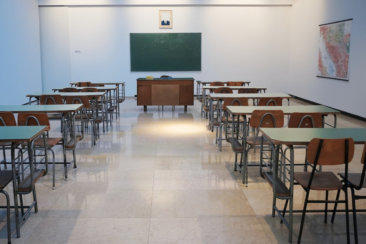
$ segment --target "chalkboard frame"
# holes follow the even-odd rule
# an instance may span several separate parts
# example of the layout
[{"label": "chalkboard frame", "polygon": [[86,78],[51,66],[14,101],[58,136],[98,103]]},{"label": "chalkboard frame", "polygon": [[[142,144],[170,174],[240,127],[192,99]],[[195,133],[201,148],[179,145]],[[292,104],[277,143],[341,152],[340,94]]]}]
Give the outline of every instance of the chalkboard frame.
[{"label": "chalkboard frame", "polygon": [[201,33],[130,33],[130,66],[132,72],[145,71],[201,71],[201,57],[202,35]]}]

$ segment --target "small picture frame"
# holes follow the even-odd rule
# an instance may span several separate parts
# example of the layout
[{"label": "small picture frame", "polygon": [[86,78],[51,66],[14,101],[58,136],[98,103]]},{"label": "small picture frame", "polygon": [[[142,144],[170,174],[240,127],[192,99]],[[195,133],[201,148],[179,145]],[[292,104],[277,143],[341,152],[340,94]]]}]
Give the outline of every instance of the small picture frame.
[{"label": "small picture frame", "polygon": [[159,10],[159,28],[162,29],[172,29],[173,23],[172,10]]}]

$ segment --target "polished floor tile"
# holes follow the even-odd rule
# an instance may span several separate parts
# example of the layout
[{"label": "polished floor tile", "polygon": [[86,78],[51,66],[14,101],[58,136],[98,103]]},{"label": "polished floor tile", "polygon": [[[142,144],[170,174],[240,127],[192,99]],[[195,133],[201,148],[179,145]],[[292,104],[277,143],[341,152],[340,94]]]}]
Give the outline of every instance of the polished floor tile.
[{"label": "polished floor tile", "polygon": [[[121,114],[109,130],[101,135],[95,146],[90,145],[90,132],[86,133],[85,139],[79,143],[77,150],[77,168],[69,168],[67,180],[63,179],[63,166],[56,167],[56,190],[51,189],[51,173],[44,177],[37,184],[39,213],[32,213],[21,229],[21,238],[16,238],[13,232],[13,243],[41,244],[82,243],[168,243],[208,243],[213,244],[230,243],[288,243],[288,230],[285,225],[281,224],[278,217],[272,218],[272,188],[259,174],[257,167],[249,168],[249,186],[242,185],[242,176],[239,171],[234,172],[234,155],[229,144],[224,141],[222,152],[218,151],[214,134],[207,129],[207,121],[200,116],[200,103],[196,101],[194,106],[190,107],[186,113],[178,105],[173,111],[171,106],[165,106],[164,109],[152,106],[144,114],[142,107],[136,107],[136,99],[128,98],[121,106]],[[345,243],[345,215],[340,213],[333,224],[323,224],[323,214],[307,214],[302,243]],[[342,115],[338,117],[338,127],[366,127],[366,123]],[[302,209],[305,193],[299,186],[295,188],[294,208]],[[360,243],[366,242],[366,231],[362,227],[366,225],[366,214],[358,214]],[[362,146],[356,146],[356,151],[350,170],[355,172],[361,169],[360,161]],[[1,210],[0,219],[0,243],[6,243],[5,215]],[[297,213],[294,218],[294,240],[296,240],[301,217]],[[304,159],[304,150],[298,150],[295,155],[298,162]],[[317,199],[324,199],[324,193],[313,192],[310,197]],[[53,133],[57,134],[60,126],[57,122],[52,122]],[[258,160],[258,152],[250,152],[250,160]],[[360,201],[357,206],[366,208],[366,201]],[[292,100],[290,104],[302,104],[303,102]],[[56,158],[61,159],[61,153],[58,149]],[[332,169],[336,172],[342,172],[340,167]],[[279,206],[283,206],[284,201],[278,200]],[[318,204],[309,208],[324,207]],[[332,124],[333,117],[326,120]],[[26,196],[25,201],[29,202],[30,196]],[[334,193],[330,193],[330,198],[334,198]]]}]

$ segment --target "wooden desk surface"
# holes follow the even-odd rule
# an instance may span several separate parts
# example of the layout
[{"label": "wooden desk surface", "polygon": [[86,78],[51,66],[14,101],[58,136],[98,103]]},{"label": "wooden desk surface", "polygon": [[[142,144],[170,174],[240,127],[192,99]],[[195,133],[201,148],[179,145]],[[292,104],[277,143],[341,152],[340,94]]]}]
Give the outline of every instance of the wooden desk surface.
[{"label": "wooden desk surface", "polygon": [[66,112],[74,112],[79,110],[82,108],[82,104],[59,104],[55,105],[0,105],[0,111],[5,112],[11,112],[15,113],[22,112],[45,112],[49,113]]},{"label": "wooden desk surface", "polygon": [[263,128],[259,130],[261,130],[264,136],[274,144],[283,144],[302,145],[306,145],[314,138],[325,138],[329,139],[344,138],[353,138],[354,142],[359,144],[366,142],[366,128]]},{"label": "wooden desk surface", "polygon": [[45,126],[0,126],[0,141],[3,142],[30,142],[39,136],[45,131],[47,127]]},{"label": "wooden desk surface", "polygon": [[302,113],[312,113],[333,114],[340,113],[340,111],[333,109],[323,105],[298,105],[296,106],[227,106],[226,108],[229,113],[236,115],[248,115],[252,114],[254,110],[282,110],[285,114],[289,114],[297,112]]}]

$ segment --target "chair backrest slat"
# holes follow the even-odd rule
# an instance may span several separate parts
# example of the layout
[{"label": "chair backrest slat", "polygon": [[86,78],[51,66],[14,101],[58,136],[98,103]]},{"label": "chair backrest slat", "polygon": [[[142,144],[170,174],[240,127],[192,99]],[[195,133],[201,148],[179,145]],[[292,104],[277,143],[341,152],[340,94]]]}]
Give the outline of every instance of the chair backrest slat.
[{"label": "chair backrest slat", "polygon": [[62,96],[57,94],[53,95],[41,95],[40,100],[40,104],[63,104]]},{"label": "chair backrest slat", "polygon": [[323,126],[322,118],[322,114],[320,113],[292,113],[289,120],[288,125],[289,128],[322,128]]},{"label": "chair backrest slat", "polygon": [[284,114],[282,110],[254,110],[251,116],[250,121],[250,126],[253,128],[272,128],[283,127],[284,123]]},{"label": "chair backrest slat", "polygon": [[[354,153],[354,142],[352,138],[330,139],[326,139],[314,138],[309,142],[307,150],[307,159],[309,163],[314,164],[315,162],[320,165],[336,165],[348,163],[352,160]],[[316,162],[316,154],[320,150],[319,158]],[[348,158],[345,157],[348,155]]]},{"label": "chair backrest slat", "polygon": [[258,104],[258,106],[282,106],[282,98],[278,97],[270,97],[268,98],[260,98]]},{"label": "chair backrest slat", "polygon": [[255,88],[240,88],[238,91],[238,93],[259,93],[259,89]]},{"label": "chair backrest slat", "polygon": [[227,86],[243,86],[244,84],[244,82],[240,81],[228,81],[227,84]]},{"label": "chair backrest slat", "polygon": [[12,112],[0,112],[0,126],[16,126],[16,121],[14,116]]},{"label": "chair backrest slat", "polygon": [[214,93],[228,94],[232,94],[233,92],[231,88],[225,87],[222,87],[214,89]]},{"label": "chair backrest slat", "polygon": [[46,113],[41,112],[37,113],[26,112],[22,112],[18,114],[18,125],[23,126],[39,126],[37,125],[47,126],[46,130],[48,130],[50,129],[50,125],[48,117]]}]

